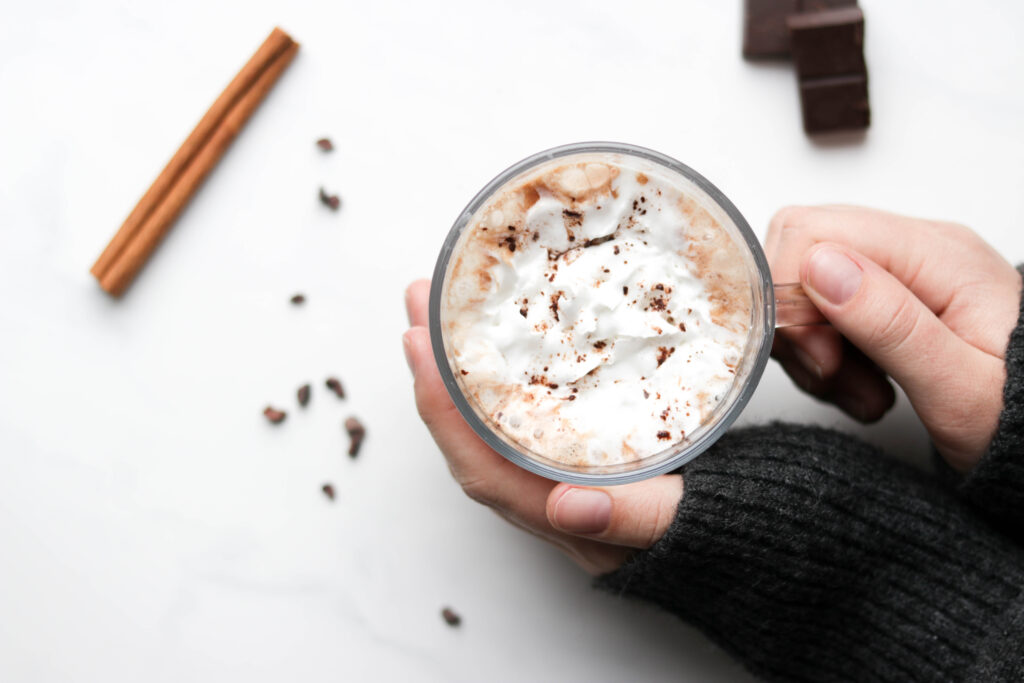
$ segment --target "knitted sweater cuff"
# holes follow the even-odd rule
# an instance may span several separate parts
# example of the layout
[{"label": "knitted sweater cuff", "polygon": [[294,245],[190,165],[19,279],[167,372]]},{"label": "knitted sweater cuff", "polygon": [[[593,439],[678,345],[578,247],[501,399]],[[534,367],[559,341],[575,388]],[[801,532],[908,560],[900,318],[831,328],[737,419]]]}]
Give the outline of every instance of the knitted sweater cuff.
[{"label": "knitted sweater cuff", "polygon": [[[1024,442],[1024,298],[1022,298],[1017,324],[1010,337],[1005,356],[1007,376],[1003,394],[1003,406],[996,433],[987,451],[975,468],[957,484],[958,493],[981,511],[996,526],[1019,542],[1024,543],[1024,450],[1021,446]],[[1024,274],[1024,264],[1017,269]]]},{"label": "knitted sweater cuff", "polygon": [[974,518],[947,492],[915,471],[883,457],[870,445],[833,432],[778,424],[733,431],[684,470],[685,493],[669,531],[656,545],[632,558],[623,568],[596,580],[606,590],[653,601],[701,629],[757,675],[768,680],[984,679],[995,666],[1014,666],[992,648],[1024,639],[1024,554]]}]

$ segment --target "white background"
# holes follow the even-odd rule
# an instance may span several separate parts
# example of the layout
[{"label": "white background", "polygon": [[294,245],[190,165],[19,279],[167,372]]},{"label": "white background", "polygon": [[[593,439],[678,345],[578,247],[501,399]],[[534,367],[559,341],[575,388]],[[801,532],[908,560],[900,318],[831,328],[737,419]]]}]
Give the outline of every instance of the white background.
[{"label": "white background", "polygon": [[[658,149],[700,170],[731,197],[761,236],[773,211],[786,203],[850,202],[966,222],[1015,262],[1024,259],[1024,87],[1024,4],[997,0],[864,0],[873,126],[862,142],[815,144],[801,130],[795,79],[789,64],[753,65],[740,59],[740,0],[677,0],[670,2],[230,2],[2,2],[0,6],[0,363],[0,679],[7,681],[354,680],[735,681],[747,676],[696,631],[648,607],[596,593],[572,563],[463,497],[415,412],[400,343],[405,282],[428,273],[450,223],[477,189],[510,163],[548,146],[589,139],[622,140]],[[202,113],[276,23],[304,45],[297,58],[123,300],[108,299],[88,274],[91,263]],[[796,392],[773,364],[742,422],[789,418],[848,429],[915,461],[927,459],[927,442],[905,401],[879,425],[864,429]],[[349,461],[340,421],[351,413],[363,418],[370,432],[360,459]],[[315,200],[320,184],[341,192],[344,208],[334,215]],[[327,374],[341,376],[351,398],[342,403],[322,388]],[[269,401],[290,411],[285,424],[272,428],[260,413]],[[464,615],[463,628],[450,630],[438,615],[447,603]],[[307,380],[315,386],[310,407],[297,410],[293,391]],[[324,156],[312,144],[321,134],[333,137],[337,150]],[[318,490],[327,480],[339,491],[333,505]],[[287,303],[297,290],[309,297],[304,308]]]}]

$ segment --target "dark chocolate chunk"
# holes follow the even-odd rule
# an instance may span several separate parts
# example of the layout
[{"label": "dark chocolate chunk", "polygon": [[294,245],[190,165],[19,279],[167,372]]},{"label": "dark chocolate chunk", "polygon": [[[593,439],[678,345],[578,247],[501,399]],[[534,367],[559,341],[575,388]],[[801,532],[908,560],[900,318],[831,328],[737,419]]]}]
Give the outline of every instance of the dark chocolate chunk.
[{"label": "dark chocolate chunk", "polygon": [[310,384],[306,384],[297,389],[297,396],[298,402],[300,406],[304,407],[308,404],[310,397],[311,392],[311,388]]},{"label": "dark chocolate chunk", "polygon": [[789,34],[786,25],[786,17],[800,11],[800,0],[744,0],[744,22],[743,57],[750,58],[783,57],[789,55]]},{"label": "dark chocolate chunk", "polygon": [[294,295],[290,298],[290,302],[294,305],[302,305],[305,301],[305,296],[300,293]]},{"label": "dark chocolate chunk", "polygon": [[866,74],[866,67],[863,54],[864,24],[864,15],[858,7],[843,8],[796,14],[787,19],[790,36],[791,51],[799,78],[804,79],[821,77]]},{"label": "dark chocolate chunk", "polygon": [[461,623],[461,617],[455,611],[448,607],[444,607],[441,612],[442,617],[449,626],[458,627]]},{"label": "dark chocolate chunk", "polygon": [[350,438],[350,445],[348,453],[353,459],[357,456],[362,443],[365,438],[366,432],[365,428],[357,418],[350,417],[345,420],[344,426]]},{"label": "dark chocolate chunk", "polygon": [[278,424],[284,421],[286,417],[286,413],[284,411],[278,410],[268,405],[263,412],[268,421],[274,424]]},{"label": "dark chocolate chunk", "polygon": [[333,151],[334,147],[332,142],[329,138],[323,137],[325,138],[318,139],[316,143],[320,150],[327,152]]},{"label": "dark chocolate chunk", "polygon": [[341,202],[339,196],[335,194],[328,194],[322,186],[319,191],[319,197],[321,202],[336,212],[340,207]]},{"label": "dark chocolate chunk", "polygon": [[332,501],[335,499],[335,490],[333,486],[329,483],[325,483],[322,487],[322,491],[327,498]]},{"label": "dark chocolate chunk", "polygon": [[804,128],[810,134],[848,130],[857,130],[867,128],[870,123],[870,111],[866,75],[847,76],[804,80],[800,84],[800,89]]},{"label": "dark chocolate chunk", "polygon": [[339,379],[335,377],[331,377],[326,380],[325,385],[339,397],[337,398],[345,399],[345,393],[342,385]]},{"label": "dark chocolate chunk", "polygon": [[784,57],[790,55],[790,37],[786,22],[788,16],[801,12],[809,12],[857,5],[857,0],[744,0],[744,25],[743,56],[749,59]]}]

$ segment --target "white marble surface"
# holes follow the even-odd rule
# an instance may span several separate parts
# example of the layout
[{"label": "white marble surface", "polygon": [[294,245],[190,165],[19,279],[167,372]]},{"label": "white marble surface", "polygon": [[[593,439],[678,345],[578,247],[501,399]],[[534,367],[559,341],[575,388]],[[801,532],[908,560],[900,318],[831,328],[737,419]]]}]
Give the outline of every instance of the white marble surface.
[{"label": "white marble surface", "polygon": [[[1024,88],[1024,6],[1014,0],[935,1],[926,12],[917,0],[864,0],[874,126],[860,144],[813,144],[800,130],[795,78],[788,65],[751,65],[739,59],[739,0],[655,2],[328,2],[3,2],[0,24],[0,383],[0,681],[355,680],[410,681],[736,681],[747,676],[697,632],[654,610],[594,593],[574,565],[462,497],[415,412],[400,346],[405,281],[428,273],[448,225],[474,192],[507,164],[547,146],[585,139],[623,140],[656,148],[697,168],[729,194],[761,235],[773,210],[785,203],[843,201],[968,222],[1014,261],[1024,260]],[[304,43],[300,56],[191,205],[127,297],[113,302],[98,289],[87,270],[114,230],[225,83],[275,23]],[[921,459],[927,444],[905,401],[879,425],[864,429],[794,391],[773,365],[743,421],[789,417],[838,426]],[[339,422],[351,412],[368,423],[369,437],[359,461],[348,460]],[[317,204],[319,184],[341,191],[345,206],[336,216]],[[291,409],[285,425],[270,428],[260,413],[268,401]],[[342,376],[351,396],[344,404],[322,390],[324,376]],[[306,380],[316,387],[309,409],[294,410],[293,390]],[[461,630],[446,628],[437,612],[448,603],[465,615]],[[323,133],[335,139],[336,153],[321,156],[312,144]],[[325,480],[339,490],[333,505],[319,493]],[[309,297],[301,310],[287,304],[296,290]]]}]

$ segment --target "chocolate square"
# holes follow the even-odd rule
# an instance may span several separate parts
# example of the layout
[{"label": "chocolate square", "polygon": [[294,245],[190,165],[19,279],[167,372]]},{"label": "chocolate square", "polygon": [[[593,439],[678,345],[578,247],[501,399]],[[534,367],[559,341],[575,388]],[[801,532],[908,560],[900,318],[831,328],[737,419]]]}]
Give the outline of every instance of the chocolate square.
[{"label": "chocolate square", "polygon": [[844,7],[857,6],[857,0],[744,0],[744,28],[743,55],[747,58],[763,58],[784,57],[790,55],[790,39],[786,19],[791,14]]},{"label": "chocolate square", "polygon": [[791,15],[787,20],[791,50],[799,78],[803,79],[830,76],[867,74],[863,55],[864,17],[862,12],[857,6]]},{"label": "chocolate square", "polygon": [[802,80],[800,84],[800,91],[804,128],[809,134],[849,130],[857,130],[867,128],[870,123],[870,109],[868,99],[867,76],[863,74]]},{"label": "chocolate square", "polygon": [[744,28],[743,55],[747,58],[785,57],[791,52],[789,46],[790,40],[786,20],[788,16],[800,11],[800,0],[744,0]]}]

